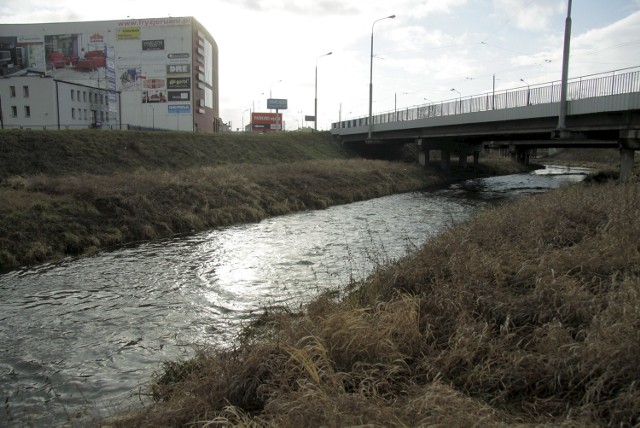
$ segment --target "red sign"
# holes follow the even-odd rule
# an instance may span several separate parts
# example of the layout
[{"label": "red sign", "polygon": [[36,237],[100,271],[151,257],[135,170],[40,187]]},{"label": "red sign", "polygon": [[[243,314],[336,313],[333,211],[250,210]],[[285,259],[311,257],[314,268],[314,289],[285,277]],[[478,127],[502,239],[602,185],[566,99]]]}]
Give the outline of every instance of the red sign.
[{"label": "red sign", "polygon": [[252,127],[252,132],[270,132],[280,130],[282,129],[282,114],[280,113],[277,114],[268,112],[264,113],[254,112],[253,111],[251,119]]}]

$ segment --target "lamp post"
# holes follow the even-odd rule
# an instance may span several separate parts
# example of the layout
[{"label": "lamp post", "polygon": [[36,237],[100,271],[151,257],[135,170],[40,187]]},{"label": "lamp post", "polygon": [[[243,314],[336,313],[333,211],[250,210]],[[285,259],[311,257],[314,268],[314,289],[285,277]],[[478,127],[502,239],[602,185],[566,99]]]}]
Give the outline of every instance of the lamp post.
[{"label": "lamp post", "polygon": [[391,15],[386,17],[375,20],[372,25],[371,36],[370,64],[370,74],[369,97],[369,107],[368,130],[368,140],[372,140],[372,98],[373,90],[372,77],[373,55],[374,26],[378,22],[385,19],[394,19],[397,15]]},{"label": "lamp post", "polygon": [[[397,93],[398,92],[394,93],[394,108],[395,120],[398,121],[397,103]],[[401,95],[406,95],[409,93],[405,92],[402,92]]]},{"label": "lamp post", "polygon": [[317,111],[317,103],[318,75],[318,60],[322,57],[332,55],[332,52],[328,52],[328,53],[321,55],[316,59],[315,74],[315,90],[314,111],[314,118],[315,116],[314,125],[314,130],[317,131],[318,116]]},{"label": "lamp post", "polygon": [[245,132],[244,119],[244,113],[246,113],[246,112],[251,110],[249,109],[245,109],[247,110],[243,111],[242,116],[242,132]]},{"label": "lamp post", "polygon": [[273,84],[277,83],[281,83],[283,81],[281,80],[277,80],[279,81],[275,81],[270,84],[269,98],[272,98],[272,88]]},{"label": "lamp post", "polygon": [[527,88],[526,105],[529,105],[530,103],[530,86],[525,80],[521,78],[520,81],[521,81],[526,84]]},{"label": "lamp post", "polygon": [[572,0],[568,0],[567,16],[565,22],[565,31],[564,38],[563,57],[561,90],[560,111],[558,123],[556,131],[557,136],[562,137],[566,134],[565,123],[567,112],[567,95],[568,75],[570,48],[571,29],[572,23],[571,14]]},{"label": "lamp post", "polygon": [[[251,112],[256,112],[255,105],[255,99],[253,99],[252,102],[252,108]],[[264,95],[264,91],[263,93],[260,93],[259,96],[263,96]]]},{"label": "lamp post", "polygon": [[[459,101],[458,103],[460,112],[461,114],[461,93],[457,90],[454,88],[452,88],[451,91],[454,91],[458,93],[459,95]],[[457,114],[457,111],[456,112]]]}]

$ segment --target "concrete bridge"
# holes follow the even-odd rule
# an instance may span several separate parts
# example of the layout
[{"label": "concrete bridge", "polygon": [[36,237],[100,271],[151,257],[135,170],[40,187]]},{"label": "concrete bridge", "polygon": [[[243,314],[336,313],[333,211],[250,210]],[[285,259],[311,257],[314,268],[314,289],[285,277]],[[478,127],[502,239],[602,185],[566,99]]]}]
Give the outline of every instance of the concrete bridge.
[{"label": "concrete bridge", "polygon": [[432,150],[440,151],[443,168],[449,168],[452,153],[457,154],[462,165],[466,166],[468,156],[473,155],[477,164],[481,150],[490,146],[510,153],[513,158],[524,163],[528,163],[531,151],[540,148],[619,148],[621,155],[620,179],[624,181],[632,174],[635,150],[640,150],[640,67],[570,79],[567,83],[567,98],[565,127],[558,128],[561,105],[561,82],[522,87],[500,92],[421,105],[374,115],[370,123],[368,116],[333,123],[331,133],[347,145],[369,145],[373,144],[394,145],[416,142],[420,149],[420,163],[427,164]]}]

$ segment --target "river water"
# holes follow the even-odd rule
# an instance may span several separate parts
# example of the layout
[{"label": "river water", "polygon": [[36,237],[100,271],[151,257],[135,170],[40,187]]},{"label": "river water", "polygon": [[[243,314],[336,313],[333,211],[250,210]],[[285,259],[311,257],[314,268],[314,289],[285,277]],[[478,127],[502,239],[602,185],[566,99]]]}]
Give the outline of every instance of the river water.
[{"label": "river water", "polygon": [[267,309],[286,307],[295,310],[321,292],[339,290],[351,280],[365,277],[376,263],[397,259],[449,225],[463,221],[482,207],[580,181],[589,170],[572,168],[550,167],[534,173],[471,180],[437,191],[400,194],[352,204],[272,218],[258,223],[218,229],[190,236],[139,245],[86,258],[73,259],[0,275],[0,426],[61,425],[73,419],[76,425],[89,424],[90,418],[113,416],[125,406],[139,405],[139,394],[162,362],[188,356],[194,343],[228,344],[250,317]]}]

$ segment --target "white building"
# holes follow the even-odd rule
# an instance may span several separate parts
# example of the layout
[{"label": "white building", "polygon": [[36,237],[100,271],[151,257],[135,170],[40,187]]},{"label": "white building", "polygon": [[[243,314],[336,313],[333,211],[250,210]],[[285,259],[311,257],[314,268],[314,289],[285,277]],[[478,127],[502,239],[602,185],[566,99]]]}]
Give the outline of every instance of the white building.
[{"label": "white building", "polygon": [[205,29],[192,17],[39,24],[0,24],[0,111],[2,128],[51,128],[60,129],[97,126],[113,128],[148,128],[211,132],[220,131],[218,80],[218,54],[216,42]]},{"label": "white building", "polygon": [[[109,98],[109,90],[70,82],[61,81],[47,76],[29,75],[31,76],[18,76],[0,80],[0,98],[2,102],[2,128],[37,129],[72,129],[102,126],[114,128],[120,128],[118,110],[110,111]],[[116,102],[114,106],[118,108],[116,95]]]}]

